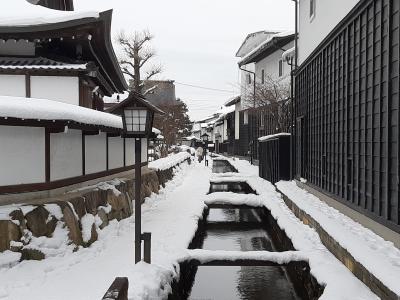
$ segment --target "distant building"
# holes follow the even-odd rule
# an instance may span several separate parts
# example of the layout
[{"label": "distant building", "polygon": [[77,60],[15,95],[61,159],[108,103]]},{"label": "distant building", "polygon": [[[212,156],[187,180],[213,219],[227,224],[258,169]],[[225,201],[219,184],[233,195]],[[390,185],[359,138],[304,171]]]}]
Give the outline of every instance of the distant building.
[{"label": "distant building", "polygon": [[177,104],[176,99],[174,80],[143,80],[143,86],[142,91],[145,95],[146,99],[153,104],[159,106],[168,105],[172,105]]}]

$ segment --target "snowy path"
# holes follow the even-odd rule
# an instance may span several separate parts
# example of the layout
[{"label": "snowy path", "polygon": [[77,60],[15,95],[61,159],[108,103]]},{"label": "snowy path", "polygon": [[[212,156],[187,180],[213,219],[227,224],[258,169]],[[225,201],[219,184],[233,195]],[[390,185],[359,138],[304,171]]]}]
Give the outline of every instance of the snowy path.
[{"label": "snowy path", "polygon": [[204,205],[200,198],[208,192],[211,170],[198,164],[192,164],[192,166],[183,166],[174,178],[160,194],[151,196],[143,206],[143,230],[152,232],[153,263],[150,267],[144,263],[134,266],[134,217],[118,222],[114,221],[99,234],[99,240],[89,248],[57,257],[49,258],[43,261],[25,261],[10,269],[0,269],[0,299],[32,299],[60,300],[101,299],[116,276],[127,276],[130,281],[129,296],[134,299],[159,298],[166,295],[167,291],[159,291],[160,281],[166,276],[171,276],[173,268],[172,263],[176,261],[180,252],[176,250],[186,248],[197,228],[198,219],[202,214]]}]

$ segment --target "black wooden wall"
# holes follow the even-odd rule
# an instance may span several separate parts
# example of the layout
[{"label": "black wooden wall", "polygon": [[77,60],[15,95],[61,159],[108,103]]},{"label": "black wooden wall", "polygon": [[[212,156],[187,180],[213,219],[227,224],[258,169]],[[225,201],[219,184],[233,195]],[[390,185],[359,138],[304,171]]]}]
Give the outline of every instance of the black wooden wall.
[{"label": "black wooden wall", "polygon": [[400,32],[399,28],[400,0],[364,0],[359,3],[300,67],[295,76],[295,154],[294,173],[298,177],[305,177],[310,184],[332,195],[337,199],[400,233],[399,182],[399,133],[400,110],[399,105],[399,49]]}]

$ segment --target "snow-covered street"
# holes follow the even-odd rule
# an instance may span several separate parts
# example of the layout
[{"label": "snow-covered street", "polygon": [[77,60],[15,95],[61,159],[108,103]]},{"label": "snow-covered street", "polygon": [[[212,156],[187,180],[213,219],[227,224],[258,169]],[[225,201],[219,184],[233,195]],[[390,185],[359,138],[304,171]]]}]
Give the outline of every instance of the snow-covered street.
[{"label": "snow-covered street", "polygon": [[[159,280],[162,275],[168,274],[173,262],[177,260],[177,254],[176,249],[185,249],[192,238],[203,209],[203,203],[199,200],[208,192],[211,170],[198,164],[190,166],[185,165],[180,168],[176,175],[158,195],[153,195],[143,206],[143,230],[152,232],[153,251],[152,256],[154,267],[148,268],[141,265],[134,266],[134,221],[133,217],[118,222],[114,221],[99,234],[99,240],[89,248],[80,250],[74,253],[69,252],[64,255],[50,258],[43,261],[25,261],[12,268],[1,268],[0,273],[0,299],[101,299],[111,283],[118,276],[127,276],[130,280],[130,296],[134,299],[159,298],[163,295],[158,294],[160,285]],[[165,272],[157,273],[160,269]],[[169,292],[165,290],[164,296]],[[142,272],[142,267],[147,270]]]},{"label": "snow-covered street", "polygon": [[[134,217],[118,222],[114,221],[100,232],[99,240],[90,247],[74,253],[66,252],[62,255],[39,261],[24,261],[11,268],[0,269],[0,298],[8,299],[100,299],[115,277],[128,277],[130,282],[129,293],[130,299],[165,299],[171,290],[170,285],[179,273],[179,262],[191,255],[187,248],[193,237],[206,204],[220,203],[260,207],[265,206],[292,241],[297,252],[280,254],[260,253],[260,258],[277,259],[281,261],[302,258],[309,262],[311,273],[325,289],[321,299],[378,299],[375,295],[362,283],[323,246],[316,232],[298,220],[286,206],[280,195],[270,183],[258,177],[257,168],[242,160],[229,160],[238,169],[239,173],[212,174],[210,169],[199,163],[185,164],[178,168],[174,177],[158,195],[154,194],[143,203],[143,231],[152,233],[152,265],[141,263],[134,265]],[[247,181],[259,194],[236,194],[229,192],[218,192],[207,195],[210,180],[214,182],[223,181]],[[233,257],[241,254],[236,252],[217,252],[213,255]],[[207,251],[194,252],[207,259]]]}]

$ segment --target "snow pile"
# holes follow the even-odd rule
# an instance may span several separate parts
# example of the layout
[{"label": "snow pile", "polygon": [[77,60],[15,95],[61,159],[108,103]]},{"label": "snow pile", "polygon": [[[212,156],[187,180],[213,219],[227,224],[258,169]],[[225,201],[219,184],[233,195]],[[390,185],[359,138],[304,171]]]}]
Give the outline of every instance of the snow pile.
[{"label": "snow pile", "polygon": [[0,26],[8,27],[15,26],[30,26],[65,22],[78,19],[91,18],[99,18],[99,12],[93,11],[61,11],[49,9],[38,5],[31,4],[26,0],[13,0],[8,2],[0,11]]},{"label": "snow pile", "polygon": [[154,169],[158,171],[166,170],[174,167],[183,162],[189,158],[190,158],[190,154],[186,152],[178,152],[180,153],[170,155],[164,158],[159,159],[148,163],[148,167],[152,169]]},{"label": "snow pile", "polygon": [[194,249],[187,251],[187,256],[181,258],[181,262],[185,261],[194,260],[198,261],[203,264],[213,261],[220,260],[236,261],[239,260],[250,260],[266,261],[275,263],[280,264],[286,264],[293,261],[297,262],[302,261],[308,262],[308,256],[304,253],[300,251],[273,252],[265,251],[236,251],[216,250],[212,250]]},{"label": "snow pile", "polygon": [[102,112],[76,105],[69,104],[51,100],[19,97],[7,96],[0,96],[0,117],[24,119],[43,120],[55,120],[72,121],[85,124],[96,125],[122,129],[123,128],[122,119],[120,116]]},{"label": "snow pile", "polygon": [[[319,298],[322,300],[328,300],[346,299],[350,300],[359,299],[378,299],[378,297],[374,294],[360,281],[340,262],[326,248],[322,243],[316,231],[310,227],[303,224],[292,212],[286,205],[281,196],[272,184],[258,176],[258,167],[252,165],[247,161],[235,159],[228,159],[231,164],[241,172],[236,177],[243,175],[243,177],[246,181],[259,195],[259,199],[265,207],[269,210],[279,226],[291,240],[295,249],[307,255],[311,273],[325,289],[323,295]],[[239,197],[243,197],[243,203],[250,196],[242,193]],[[232,204],[238,203],[238,199],[233,199]],[[227,200],[223,193],[221,198]],[[251,200],[246,203],[251,206]],[[220,193],[214,193],[216,197]]]},{"label": "snow pile", "polygon": [[38,237],[33,236],[31,232],[26,230],[24,238],[30,240],[29,244],[23,248],[30,249],[39,250],[44,254],[46,258],[53,257],[57,256],[62,257],[73,252],[75,246],[70,244],[68,234],[68,230],[64,223],[59,221],[51,237],[42,236]]},{"label": "snow pile", "polygon": [[[21,257],[21,253],[15,252],[13,252],[8,250],[6,251],[1,253],[0,258],[0,269],[3,268],[8,268],[12,267],[18,263]],[[1,290],[1,285],[0,288]]]},{"label": "snow pile", "polygon": [[289,136],[292,134],[288,133],[280,133],[271,135],[263,136],[257,139],[261,142],[264,141],[266,141],[272,139],[277,138],[281,136]]},{"label": "snow pile", "polygon": [[282,58],[285,61],[287,61],[295,57],[295,47],[293,47],[289,49],[284,52],[283,51]]},{"label": "snow pile", "polygon": [[277,187],[284,193],[301,209],[314,218],[327,233],[331,236],[359,262],[385,285],[398,295],[400,296],[400,287],[399,283],[400,273],[400,250],[393,245],[393,243],[386,241],[375,233],[336,210],[317,198],[317,197],[298,187],[295,182],[286,182],[282,181],[277,183]]}]

